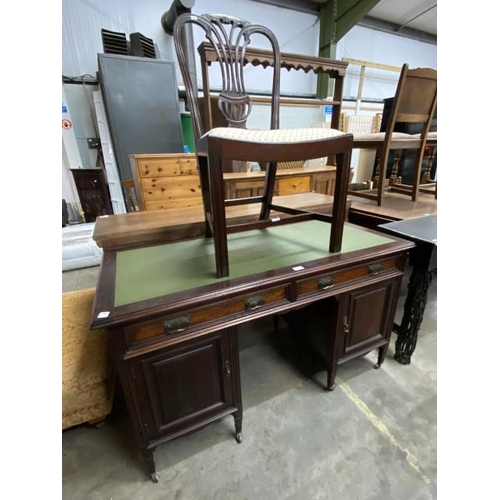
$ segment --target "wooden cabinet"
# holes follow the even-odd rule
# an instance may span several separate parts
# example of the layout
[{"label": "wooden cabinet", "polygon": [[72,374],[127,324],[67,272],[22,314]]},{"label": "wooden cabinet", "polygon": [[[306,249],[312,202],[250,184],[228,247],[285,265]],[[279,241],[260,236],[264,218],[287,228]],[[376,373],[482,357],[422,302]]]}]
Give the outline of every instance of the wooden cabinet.
[{"label": "wooden cabinet", "polygon": [[[336,167],[331,166],[312,168],[307,167],[277,170],[274,195],[278,196],[309,192],[314,192],[327,195],[333,195],[333,191],[335,180]],[[265,176],[265,172],[238,172],[224,174],[225,188],[225,195],[227,199],[238,198],[263,195]]]},{"label": "wooden cabinet", "polygon": [[383,361],[390,339],[395,312],[396,294],[400,286],[400,278],[395,278],[367,286],[340,296],[338,302],[339,308],[337,318],[337,331],[342,332],[341,336],[337,335],[335,347],[335,360],[338,364],[363,354],[376,348],[380,348],[378,365]]},{"label": "wooden cabinet", "polygon": [[71,169],[84,215],[85,223],[94,222],[98,216],[109,215],[113,214],[108,187],[103,169],[93,168],[83,169]]},{"label": "wooden cabinet", "polygon": [[[312,191],[317,193],[322,194],[333,196],[333,192],[335,183],[335,171],[329,171],[322,172],[320,171],[313,174],[312,179],[313,187]],[[328,167],[325,168],[336,168],[334,167]]]},{"label": "wooden cabinet", "polygon": [[202,204],[201,191],[195,154],[181,153],[177,154],[140,154],[130,155],[137,199],[140,210],[153,210],[197,206]]},{"label": "wooden cabinet", "polygon": [[[333,389],[337,369],[340,364],[365,354],[375,349],[379,349],[378,358],[375,368],[379,368],[383,362],[390,342],[397,301],[397,294],[400,288],[401,276],[391,276],[365,285],[350,291],[318,301],[302,309],[285,314],[283,318],[290,327],[300,332],[308,342],[326,361],[328,368],[328,388]],[[338,283],[337,276],[328,281],[328,276],[323,276],[318,281],[319,286],[328,289]],[[388,267],[379,267],[379,263],[375,264],[379,272],[387,275]]]},{"label": "wooden cabinet", "polygon": [[[235,180],[231,179],[225,181],[225,193],[226,199],[245,198],[247,197],[262,196],[264,189],[264,182],[260,177],[256,179]],[[276,195],[277,191],[276,186],[275,187],[274,194]],[[242,172],[237,177],[244,175]],[[226,177],[233,174],[225,174]]]},{"label": "wooden cabinet", "polygon": [[[128,398],[136,403],[130,407],[137,434],[142,436],[142,457],[153,480],[157,481],[152,451],[160,444],[204,426],[216,420],[234,414],[237,441],[241,442],[242,411],[237,336],[236,328],[229,328],[187,342],[180,338],[166,347],[162,338],[126,349],[119,361],[119,375]],[[113,334],[115,348],[122,349],[123,330],[115,330]]]},{"label": "wooden cabinet", "polygon": [[[181,154],[142,154],[130,155],[132,166],[137,202],[141,211],[198,206],[202,205],[201,191],[195,154],[185,153]],[[278,196],[310,192],[328,195],[333,195],[335,180],[336,168],[331,166],[282,169],[277,172],[274,195]],[[265,178],[265,172],[238,172],[224,174],[226,199],[259,196],[263,194]]]}]

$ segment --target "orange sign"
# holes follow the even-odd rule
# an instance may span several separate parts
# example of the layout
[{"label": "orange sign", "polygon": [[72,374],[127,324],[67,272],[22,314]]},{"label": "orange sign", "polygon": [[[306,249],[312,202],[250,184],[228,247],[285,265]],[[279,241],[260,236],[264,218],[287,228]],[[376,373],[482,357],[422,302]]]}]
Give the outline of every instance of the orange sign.
[{"label": "orange sign", "polygon": [[71,121],[67,119],[63,119],[62,122],[62,128],[65,130],[70,130],[72,127],[72,123]]}]

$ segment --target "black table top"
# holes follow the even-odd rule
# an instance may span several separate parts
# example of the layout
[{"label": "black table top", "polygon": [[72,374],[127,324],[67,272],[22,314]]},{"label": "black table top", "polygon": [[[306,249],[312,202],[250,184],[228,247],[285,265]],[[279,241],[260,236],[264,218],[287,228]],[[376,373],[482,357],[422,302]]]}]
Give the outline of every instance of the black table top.
[{"label": "black table top", "polygon": [[393,235],[412,240],[417,243],[421,242],[437,246],[437,214],[433,214],[420,217],[392,222],[379,225],[378,228],[383,231]]}]

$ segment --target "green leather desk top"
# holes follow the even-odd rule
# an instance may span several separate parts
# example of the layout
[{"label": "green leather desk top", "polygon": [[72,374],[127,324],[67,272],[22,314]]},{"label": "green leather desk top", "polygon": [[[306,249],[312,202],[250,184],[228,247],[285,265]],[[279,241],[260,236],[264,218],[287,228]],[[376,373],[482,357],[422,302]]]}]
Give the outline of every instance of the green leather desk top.
[{"label": "green leather desk top", "polygon": [[[226,278],[216,278],[213,239],[203,238],[135,249],[118,251],[116,264],[115,307],[168,294],[196,288],[227,280],[264,272],[289,266],[294,267],[310,261],[327,257],[333,255],[328,252],[330,229],[330,224],[318,221],[309,221],[300,223],[290,224],[232,234],[228,236],[228,243],[230,276]],[[347,253],[393,242],[390,237],[345,224],[341,253]]]}]

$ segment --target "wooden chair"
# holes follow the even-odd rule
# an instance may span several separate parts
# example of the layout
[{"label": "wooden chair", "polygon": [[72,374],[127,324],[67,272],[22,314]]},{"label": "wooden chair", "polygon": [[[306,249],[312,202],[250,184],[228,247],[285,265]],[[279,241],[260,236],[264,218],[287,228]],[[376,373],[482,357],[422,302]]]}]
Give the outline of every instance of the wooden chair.
[{"label": "wooden chair", "polygon": [[[392,107],[389,116],[385,132],[373,133],[354,137],[353,149],[376,149],[378,165],[376,169],[375,186],[374,190],[364,191],[349,190],[347,194],[375,200],[381,205],[387,189],[409,195],[413,201],[417,201],[420,188],[421,172],[425,149],[428,144],[428,135],[437,102],[437,71],[430,68],[421,68],[409,69],[407,64],[403,64]],[[391,150],[396,152],[408,149],[417,149],[412,185],[398,184],[397,168],[398,156],[396,153],[388,187],[386,177]],[[422,124],[421,133],[416,135],[394,132],[396,123],[417,123]],[[437,146],[437,132],[432,142]]]},{"label": "wooden chair", "polygon": [[125,196],[126,207],[128,212],[140,211],[137,197],[135,187],[135,183],[133,179],[126,179],[121,182],[122,189]]},{"label": "wooden chair", "polygon": [[[179,16],[174,27],[174,43],[186,90],[186,96],[192,117],[206,225],[206,235],[214,240],[217,278],[229,276],[227,235],[235,232],[312,219],[321,220],[331,224],[329,252],[337,252],[341,249],[352,146],[352,136],[333,129],[314,128],[298,129],[279,129],[280,52],[277,40],[269,29],[234,17],[217,14],[196,15],[188,13]],[[334,199],[331,216],[276,205],[272,203],[277,163],[327,157],[337,165]],[[198,99],[198,90],[193,85],[187,61],[191,54],[186,54],[182,41],[183,28],[187,23],[205,30],[206,39],[216,52],[223,82],[222,89],[218,96],[218,108],[226,120],[227,126],[204,130]],[[247,63],[246,50],[253,35],[266,37],[271,46],[273,75],[270,130],[250,130],[245,127],[252,106],[251,100],[245,88],[243,67]],[[264,192],[262,196],[233,199],[224,199],[223,166],[231,161],[258,162],[267,166]],[[261,203],[259,219],[249,223],[227,226],[225,207],[249,203]],[[205,104],[210,107],[210,95],[204,95]],[[287,214],[287,217],[274,217],[273,213]]]}]

